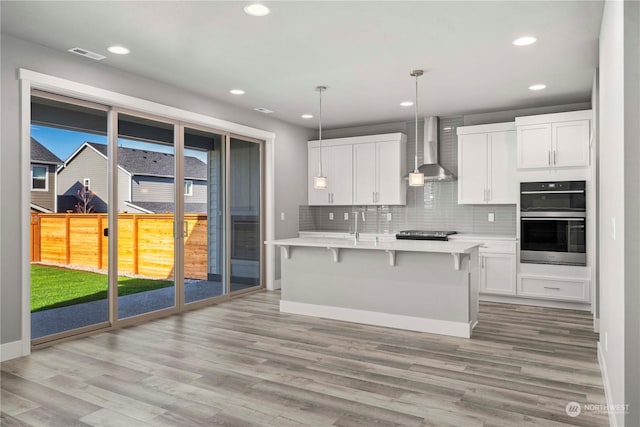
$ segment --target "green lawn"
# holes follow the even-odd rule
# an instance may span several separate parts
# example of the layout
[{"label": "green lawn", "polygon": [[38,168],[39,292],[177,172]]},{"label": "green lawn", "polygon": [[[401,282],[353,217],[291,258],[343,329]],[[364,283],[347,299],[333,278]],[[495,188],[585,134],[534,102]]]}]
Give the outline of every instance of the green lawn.
[{"label": "green lawn", "polygon": [[[31,269],[31,311],[34,312],[103,299],[107,299],[107,275],[96,273],[70,269],[32,264]],[[118,277],[118,295],[122,296],[172,286],[174,281],[123,277]]]}]

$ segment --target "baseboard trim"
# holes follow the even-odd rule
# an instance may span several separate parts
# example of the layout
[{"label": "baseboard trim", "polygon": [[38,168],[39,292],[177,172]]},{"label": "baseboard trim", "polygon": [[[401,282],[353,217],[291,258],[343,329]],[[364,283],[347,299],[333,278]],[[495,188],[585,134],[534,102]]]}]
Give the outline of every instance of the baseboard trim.
[{"label": "baseboard trim", "polygon": [[470,338],[472,329],[472,322],[458,322],[432,319],[362,310],[297,302],[280,300],[280,312],[302,315],[324,318],[392,328],[460,337]]},{"label": "baseboard trim", "polygon": [[7,343],[0,345],[0,362],[3,362],[12,359],[20,357],[24,355],[22,351],[23,349],[23,345],[22,341],[16,341]]},{"label": "baseboard trim", "polygon": [[[612,395],[609,380],[609,378],[606,366],[604,362],[604,357],[601,342],[600,340],[597,344],[597,349],[598,359],[600,370],[602,374],[603,385],[604,389],[606,402],[608,407],[610,408],[614,407],[614,403],[611,398]],[[617,420],[614,411],[608,411],[609,425],[612,427],[618,427]]]},{"label": "baseboard trim", "polygon": [[515,304],[555,308],[570,309],[584,311],[591,311],[591,304],[587,303],[574,303],[562,301],[545,300],[541,299],[528,298],[513,296],[515,297],[496,295],[480,294],[479,299],[481,301]]}]

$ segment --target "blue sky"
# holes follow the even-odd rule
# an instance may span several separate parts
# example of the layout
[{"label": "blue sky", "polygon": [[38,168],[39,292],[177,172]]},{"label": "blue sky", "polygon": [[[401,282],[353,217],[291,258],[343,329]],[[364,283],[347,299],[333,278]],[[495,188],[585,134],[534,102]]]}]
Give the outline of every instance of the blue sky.
[{"label": "blue sky", "polygon": [[[31,136],[39,142],[62,160],[66,160],[73,152],[85,142],[91,142],[103,144],[107,144],[107,139],[106,135],[102,135],[37,125],[31,125]],[[145,150],[169,153],[173,154],[173,147],[161,144],[155,144],[119,138],[118,142],[120,146]],[[185,154],[191,156],[196,157],[205,163],[207,162],[207,152],[186,149]]]}]

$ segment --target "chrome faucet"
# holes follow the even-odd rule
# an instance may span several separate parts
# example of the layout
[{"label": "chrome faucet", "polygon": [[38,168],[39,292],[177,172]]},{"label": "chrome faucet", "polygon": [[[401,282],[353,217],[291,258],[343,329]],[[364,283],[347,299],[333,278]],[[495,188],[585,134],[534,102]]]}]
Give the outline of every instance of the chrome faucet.
[{"label": "chrome faucet", "polygon": [[354,235],[354,241],[357,242],[359,241],[358,219],[361,213],[362,215],[362,222],[365,222],[365,215],[364,211],[353,211],[354,217],[354,228],[353,232],[350,233]]}]

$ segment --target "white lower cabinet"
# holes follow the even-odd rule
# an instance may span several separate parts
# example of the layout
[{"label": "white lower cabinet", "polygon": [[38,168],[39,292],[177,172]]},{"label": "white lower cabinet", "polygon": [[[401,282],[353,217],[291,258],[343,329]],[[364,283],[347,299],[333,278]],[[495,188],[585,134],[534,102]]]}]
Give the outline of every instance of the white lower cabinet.
[{"label": "white lower cabinet", "polygon": [[487,238],[458,235],[449,237],[453,241],[464,241],[477,243],[481,245],[479,249],[479,292],[482,294],[490,294],[512,296],[516,295],[517,263],[516,251],[517,245],[517,241],[513,239],[500,239],[495,237]]},{"label": "white lower cabinet", "polygon": [[489,294],[512,295],[516,295],[516,259],[515,254],[491,253],[486,253],[480,252],[480,292]]},{"label": "white lower cabinet", "polygon": [[535,276],[521,275],[518,286],[518,295],[525,297],[580,302],[589,302],[589,279]]}]

